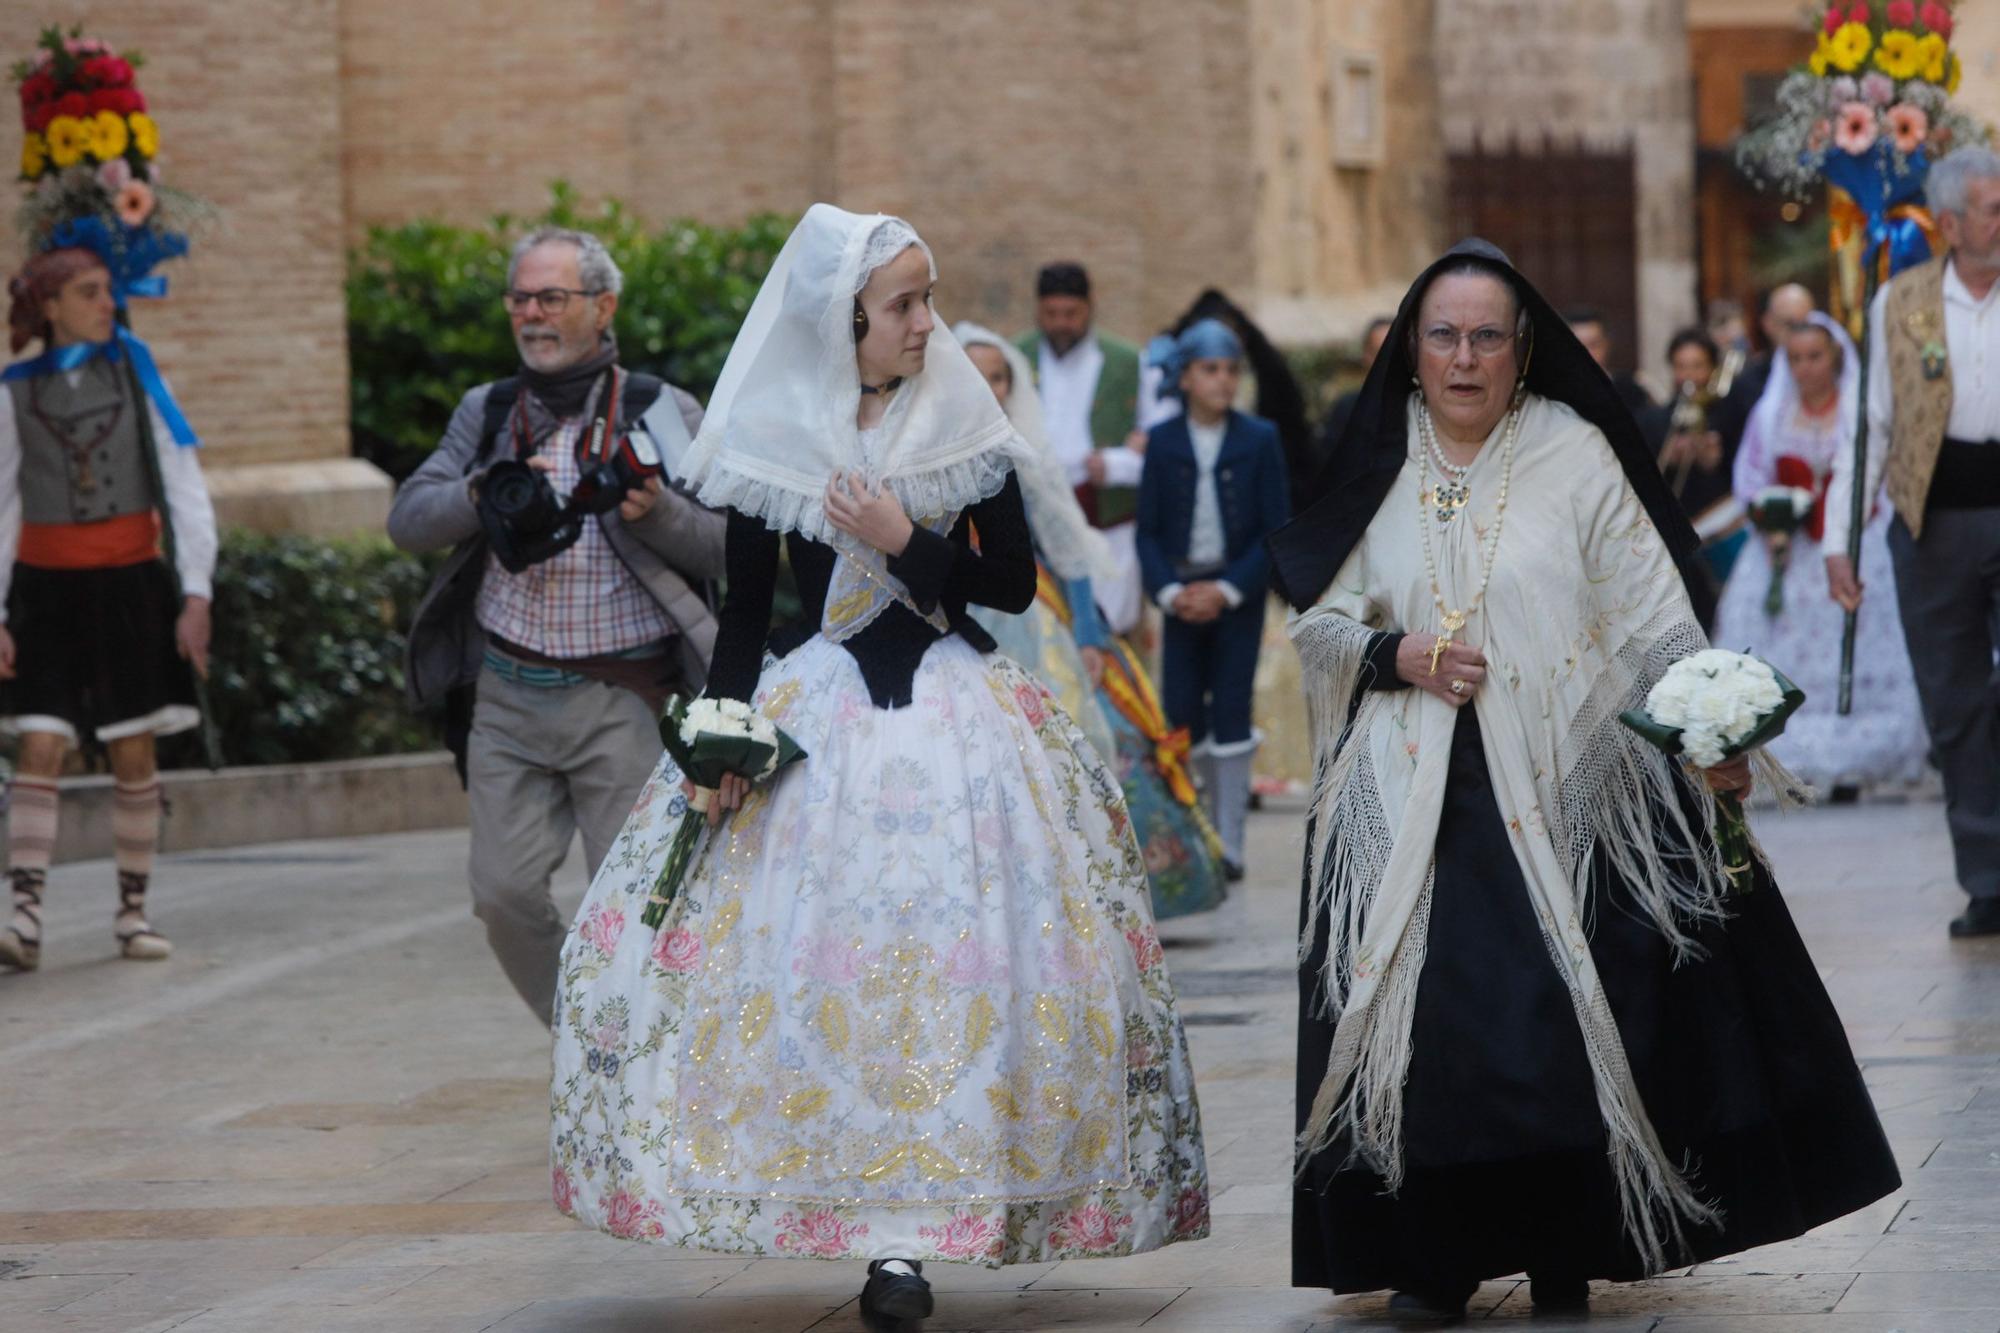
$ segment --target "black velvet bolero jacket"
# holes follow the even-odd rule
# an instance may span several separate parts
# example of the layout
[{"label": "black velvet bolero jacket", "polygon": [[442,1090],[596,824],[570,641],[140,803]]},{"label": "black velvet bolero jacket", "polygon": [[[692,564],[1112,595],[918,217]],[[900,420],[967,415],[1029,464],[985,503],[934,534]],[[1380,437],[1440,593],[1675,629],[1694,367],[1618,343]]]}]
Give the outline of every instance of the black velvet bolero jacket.
[{"label": "black velvet bolero jacket", "polygon": [[[995,642],[966,612],[973,604],[1017,614],[1029,609],[1037,589],[1036,563],[1018,479],[1010,473],[1001,491],[963,511],[947,535],[916,527],[904,552],[888,561],[887,571],[906,587],[924,613],[942,607],[950,628],[982,652],[993,652]],[[750,701],[758,685],[766,646],[782,655],[819,629],[837,555],[832,547],[794,533],[784,535],[802,604],[802,621],[794,630],[771,633],[770,621],[779,563],[779,535],[760,520],[732,510],[728,515],[726,555],[727,590],[708,678],[708,695]],[[892,709],[911,703],[915,672],[928,648],[944,636],[924,618],[896,603],[842,645],[855,658],[877,708]]]}]

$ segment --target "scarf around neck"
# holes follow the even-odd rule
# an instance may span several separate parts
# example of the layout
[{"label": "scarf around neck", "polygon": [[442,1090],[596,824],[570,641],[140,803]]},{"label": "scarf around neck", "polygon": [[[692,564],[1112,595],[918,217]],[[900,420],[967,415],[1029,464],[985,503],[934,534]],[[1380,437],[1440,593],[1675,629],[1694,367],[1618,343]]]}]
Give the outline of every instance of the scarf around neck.
[{"label": "scarf around neck", "polygon": [[530,396],[556,420],[571,419],[581,412],[593,384],[606,368],[618,362],[618,348],[615,339],[607,333],[601,339],[597,349],[580,361],[560,369],[544,372],[523,364],[518,371],[519,380]]}]

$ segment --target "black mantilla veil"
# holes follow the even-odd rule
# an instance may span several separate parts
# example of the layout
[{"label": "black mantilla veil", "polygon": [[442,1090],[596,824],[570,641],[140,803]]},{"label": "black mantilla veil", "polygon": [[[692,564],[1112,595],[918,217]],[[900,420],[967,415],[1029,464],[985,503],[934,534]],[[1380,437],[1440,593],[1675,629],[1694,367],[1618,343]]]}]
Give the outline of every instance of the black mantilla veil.
[{"label": "black mantilla veil", "polygon": [[1277,590],[1296,611],[1315,605],[1358,542],[1393,485],[1407,457],[1407,399],[1415,372],[1413,332],[1424,293],[1438,276],[1473,265],[1508,283],[1531,321],[1531,346],[1526,387],[1530,392],[1567,405],[1603,433],[1680,572],[1698,617],[1706,624],[1713,615],[1714,584],[1698,555],[1699,540],[1661,475],[1638,424],[1614,386],[1553,307],[1492,243],[1473,237],[1452,247],[1411,284],[1380,353],[1365,382],[1346,433],[1316,483],[1323,498],[1274,534],[1268,542]]}]

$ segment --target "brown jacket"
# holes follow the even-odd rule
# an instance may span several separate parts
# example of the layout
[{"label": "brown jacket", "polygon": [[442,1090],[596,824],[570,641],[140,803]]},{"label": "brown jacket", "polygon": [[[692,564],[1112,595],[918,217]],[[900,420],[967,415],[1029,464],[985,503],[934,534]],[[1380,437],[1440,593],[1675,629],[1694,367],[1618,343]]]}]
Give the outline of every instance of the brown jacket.
[{"label": "brown jacket", "polygon": [[1946,344],[1943,285],[1947,256],[1940,256],[1898,275],[1890,284],[1884,306],[1883,344],[1887,350],[1892,391],[1890,441],[1885,462],[1886,490],[1897,512],[1915,538],[1921,536],[1928,496],[1953,403],[1952,368],[1947,357],[1940,377],[1926,378],[1922,353],[1926,344]]}]

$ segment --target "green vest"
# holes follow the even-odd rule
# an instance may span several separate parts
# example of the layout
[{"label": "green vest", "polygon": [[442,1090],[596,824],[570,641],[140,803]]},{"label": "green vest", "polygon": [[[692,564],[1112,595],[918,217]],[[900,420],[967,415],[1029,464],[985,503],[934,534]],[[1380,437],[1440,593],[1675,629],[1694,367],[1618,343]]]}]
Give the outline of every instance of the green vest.
[{"label": "green vest", "polygon": [[[1122,446],[1136,425],[1140,370],[1139,348],[1108,334],[1092,332],[1102,351],[1103,363],[1095,390],[1089,424],[1093,444],[1098,450]],[[1096,497],[1096,521],[1099,527],[1115,526],[1136,517],[1137,489],[1133,487],[1099,487]],[[1017,337],[1015,344],[1038,374],[1039,331],[1032,330]]]}]

